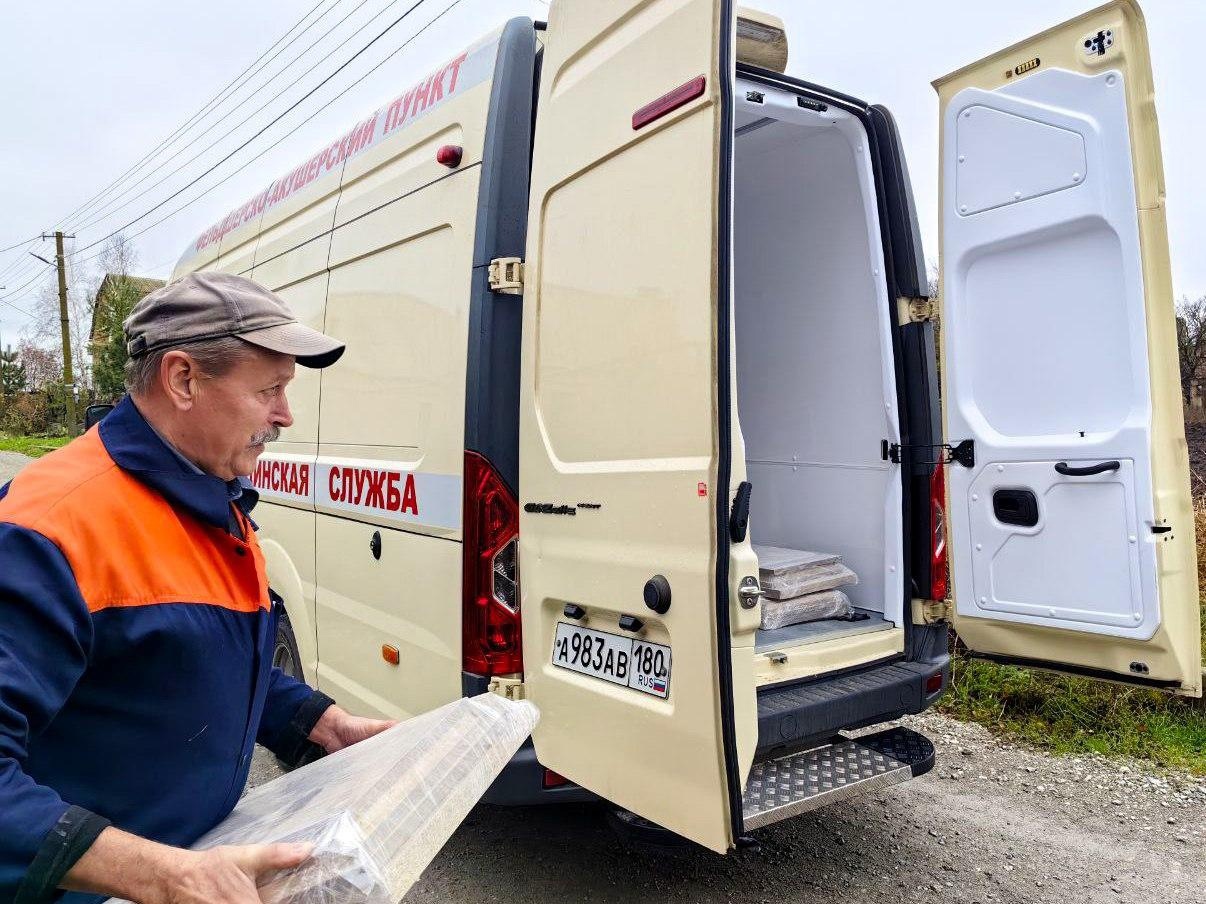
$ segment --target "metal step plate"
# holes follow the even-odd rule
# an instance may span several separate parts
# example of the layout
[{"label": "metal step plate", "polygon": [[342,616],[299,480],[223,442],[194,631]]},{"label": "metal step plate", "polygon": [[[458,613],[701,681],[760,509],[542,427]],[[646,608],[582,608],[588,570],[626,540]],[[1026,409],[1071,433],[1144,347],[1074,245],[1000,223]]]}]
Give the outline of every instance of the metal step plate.
[{"label": "metal step plate", "polygon": [[743,800],[744,829],[749,831],[862,793],[902,782],[928,771],[934,763],[934,748],[929,740],[917,732],[898,727],[854,739],[839,737],[829,744],[779,758],[757,763],[752,768]]}]

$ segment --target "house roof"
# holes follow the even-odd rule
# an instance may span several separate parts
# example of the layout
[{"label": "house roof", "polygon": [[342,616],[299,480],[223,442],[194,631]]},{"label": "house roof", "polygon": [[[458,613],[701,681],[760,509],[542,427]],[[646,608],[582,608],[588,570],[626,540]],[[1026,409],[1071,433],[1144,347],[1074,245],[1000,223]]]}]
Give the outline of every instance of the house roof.
[{"label": "house roof", "polygon": [[138,300],[166,285],[166,281],[159,279],[114,273],[107,273],[98,287],[92,306],[92,318],[89,336],[92,341],[97,341],[97,314],[112,288],[117,282],[126,281],[136,289]]}]

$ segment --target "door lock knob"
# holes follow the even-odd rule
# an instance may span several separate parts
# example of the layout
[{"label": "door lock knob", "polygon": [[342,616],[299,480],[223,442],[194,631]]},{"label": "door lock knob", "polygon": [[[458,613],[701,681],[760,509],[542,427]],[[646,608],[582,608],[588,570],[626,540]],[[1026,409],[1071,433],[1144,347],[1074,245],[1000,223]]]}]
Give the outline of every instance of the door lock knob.
[{"label": "door lock knob", "polygon": [[667,579],[662,575],[655,575],[646,582],[643,591],[643,599],[648,608],[659,614],[664,614],[669,610],[671,603],[671,588]]}]

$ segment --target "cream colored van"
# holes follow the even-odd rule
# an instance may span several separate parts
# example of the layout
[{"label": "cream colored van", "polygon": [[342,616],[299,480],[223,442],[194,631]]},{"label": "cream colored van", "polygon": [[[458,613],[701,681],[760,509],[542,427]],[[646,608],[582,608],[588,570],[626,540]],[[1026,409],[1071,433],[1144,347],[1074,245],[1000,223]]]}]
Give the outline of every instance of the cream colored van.
[{"label": "cream colored van", "polygon": [[[788,42],[777,20],[714,0],[553,0],[547,25],[517,18],[436,69],[201,235],[175,272],[215,269],[246,274],[279,292],[307,323],[348,341],[346,358],[328,371],[301,371],[290,394],[297,422],[263,458],[254,477],[271,580],[288,613],[277,660],[358,712],[405,716],[486,690],[536,702],[543,721],[490,796],[511,803],[601,796],[627,813],[723,853],[759,827],[865,789],[894,784],[930,768],[934,748],[902,727],[850,734],[929,707],[949,683],[948,627],[984,658],[1200,696],[1201,671],[1194,533],[1179,390],[1160,156],[1145,28],[1134,2],[1119,0],[941,79],[942,299],[929,299],[908,172],[889,111],[783,74]],[[769,630],[756,546],[836,553],[857,576],[850,614]]]}]

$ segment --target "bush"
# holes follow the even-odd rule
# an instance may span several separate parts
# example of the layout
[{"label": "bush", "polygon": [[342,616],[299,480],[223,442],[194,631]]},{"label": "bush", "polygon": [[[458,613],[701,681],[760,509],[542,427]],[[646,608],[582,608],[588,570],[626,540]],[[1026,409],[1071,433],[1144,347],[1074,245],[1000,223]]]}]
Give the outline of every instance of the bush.
[{"label": "bush", "polygon": [[51,425],[51,412],[45,395],[41,393],[23,393],[10,399],[4,409],[0,423],[0,428],[9,434],[20,435],[46,434]]}]

